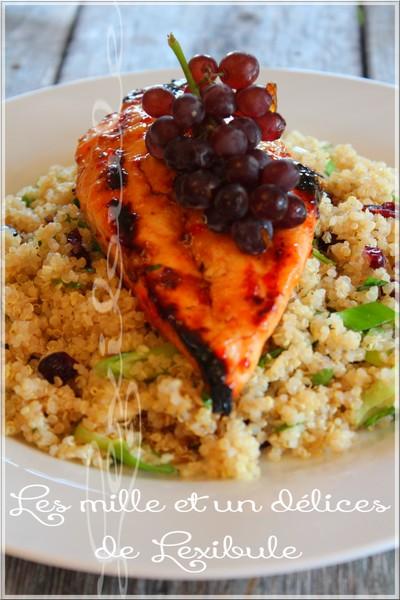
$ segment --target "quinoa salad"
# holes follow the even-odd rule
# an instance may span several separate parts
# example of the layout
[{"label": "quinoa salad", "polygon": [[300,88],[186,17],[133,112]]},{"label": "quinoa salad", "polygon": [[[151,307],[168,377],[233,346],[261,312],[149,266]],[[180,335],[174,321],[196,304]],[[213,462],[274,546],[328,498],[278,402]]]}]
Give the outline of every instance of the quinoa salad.
[{"label": "quinoa salad", "polygon": [[[253,479],[259,477],[261,457],[275,462],[287,455],[303,458],[349,450],[363,429],[390,428],[394,417],[394,315],[397,286],[394,275],[396,210],[394,170],[381,163],[362,158],[350,145],[335,145],[293,132],[283,139],[293,158],[325,177],[313,250],[279,324],[268,341],[254,373],[228,416],[213,412],[201,377],[188,360],[149,325],[132,291],[121,286],[119,276],[108,277],[106,259],[82,214],[74,194],[76,167],[54,166],[34,184],[6,198],[5,254],[6,288],[5,322],[6,326],[6,434],[18,437],[57,458],[105,468],[114,462],[111,440],[118,440],[120,453],[134,458],[131,467],[189,478]],[[56,353],[66,353],[63,369],[75,372],[72,380],[56,370],[48,377],[46,358]],[[106,279],[117,301],[112,309],[101,313],[94,299],[109,297],[95,282]],[[121,350],[124,362],[118,389],[109,374]],[[362,314],[360,306],[379,306],[379,315]],[[368,319],[365,327],[357,321]]]}]

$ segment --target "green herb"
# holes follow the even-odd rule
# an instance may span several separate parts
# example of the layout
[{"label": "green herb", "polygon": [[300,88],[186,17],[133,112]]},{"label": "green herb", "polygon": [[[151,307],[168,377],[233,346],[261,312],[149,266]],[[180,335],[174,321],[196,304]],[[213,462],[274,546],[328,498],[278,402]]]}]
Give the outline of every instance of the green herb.
[{"label": "green herb", "polygon": [[102,251],[100,246],[96,240],[92,240],[91,249],[94,252],[102,252]]},{"label": "green herb", "polygon": [[390,323],[394,322],[396,314],[394,310],[377,301],[352,307],[336,313],[341,317],[346,328],[356,331],[364,331],[381,325],[386,323]]},{"label": "green herb", "polygon": [[74,198],[73,200],[73,204],[79,208],[80,208],[80,202],[78,198]]},{"label": "green herb", "polygon": [[171,474],[178,472],[172,464],[150,464],[143,461],[133,455],[130,451],[126,441],[121,439],[112,439],[108,437],[97,434],[85,428],[79,424],[74,433],[74,437],[77,442],[84,443],[96,443],[99,449],[108,454],[115,460],[129,467],[138,469],[144,471],[156,473]]},{"label": "green herb", "polygon": [[363,427],[368,428],[372,427],[379,421],[384,418],[388,416],[393,416],[393,418],[395,414],[395,410],[394,406],[390,406],[377,411],[376,413],[371,416],[363,422]]},{"label": "green herb", "polygon": [[62,285],[70,289],[80,289],[83,285],[79,282],[72,281],[70,282],[66,282],[59,278],[52,280],[52,284],[55,285]]},{"label": "green herb", "polygon": [[370,350],[372,351],[366,351],[365,356],[365,361],[374,366],[379,367],[383,367],[387,365],[387,361],[388,355],[386,352],[383,352],[375,350]]},{"label": "green herb", "polygon": [[163,267],[162,266],[161,264],[153,264],[155,265],[151,265],[147,266],[145,270],[148,272],[150,272],[158,270]]},{"label": "green herb", "polygon": [[330,177],[335,170],[336,172],[336,166],[333,160],[331,159],[329,159],[326,164],[325,167],[325,175],[329,177],[329,175]]},{"label": "green herb", "polygon": [[319,251],[317,248],[313,247],[312,252],[313,257],[317,258],[319,261],[325,264],[335,264],[335,262]]},{"label": "green herb", "polygon": [[88,267],[90,266],[86,267],[85,266],[85,271],[89,273],[94,273],[95,271],[96,270],[92,267]]},{"label": "green herb", "polygon": [[322,145],[322,149],[327,151],[331,151],[333,148],[333,144],[331,143],[325,143]]},{"label": "green herb", "polygon": [[29,197],[29,195],[25,194],[21,197],[21,199],[25,204],[29,209],[34,201],[34,198]]},{"label": "green herb", "polygon": [[365,427],[367,423],[371,423],[370,418],[380,415],[382,410],[394,407],[395,391],[395,381],[394,368],[391,371],[391,379],[389,383],[380,379],[376,380],[367,390],[365,390],[362,396],[363,403],[357,414],[356,423],[358,427]]},{"label": "green herb", "polygon": [[270,362],[281,354],[286,349],[278,347],[273,349],[272,349],[262,355],[261,356],[259,361],[258,364],[259,367],[263,368]]},{"label": "green herb", "polygon": [[201,395],[202,403],[203,401],[204,406],[210,409],[212,408],[212,399],[207,392],[203,391]]},{"label": "green herb", "polygon": [[151,356],[158,356],[171,357],[178,352],[172,344],[166,343],[162,345],[143,352],[132,351],[111,356],[101,360],[94,366],[94,370],[98,376],[106,377],[109,371],[111,371],[115,377],[121,376],[128,379],[133,376],[133,368],[136,363],[147,359]]},{"label": "green herb", "polygon": [[302,422],[298,423],[290,425],[286,423],[284,423],[276,427],[274,431],[275,433],[279,433],[287,430],[304,424],[305,423]]},{"label": "green herb", "polygon": [[367,277],[360,286],[357,287],[357,291],[362,291],[370,288],[376,286],[380,287],[386,285],[388,282],[384,280],[375,278],[373,277]]},{"label": "green herb", "polygon": [[325,368],[313,374],[311,378],[313,385],[321,385],[328,386],[334,376],[334,372],[332,368]]},{"label": "green herb", "polygon": [[181,66],[187,81],[189,87],[191,92],[196,95],[200,97],[200,91],[194,79],[181,46],[172,33],[167,36],[168,44],[173,51],[179,62]]},{"label": "green herb", "polygon": [[80,219],[79,219],[77,223],[78,227],[83,228],[89,229],[88,228],[88,226],[86,222]]}]

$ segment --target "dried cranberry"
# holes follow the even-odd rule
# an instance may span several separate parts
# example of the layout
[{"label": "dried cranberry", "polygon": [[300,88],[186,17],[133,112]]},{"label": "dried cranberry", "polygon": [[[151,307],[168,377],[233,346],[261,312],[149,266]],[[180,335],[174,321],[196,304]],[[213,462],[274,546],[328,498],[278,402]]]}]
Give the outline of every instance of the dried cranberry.
[{"label": "dried cranberry", "polygon": [[368,260],[369,264],[372,269],[376,269],[384,266],[386,262],[386,259],[382,251],[378,248],[370,246],[365,246],[364,253]]},{"label": "dried cranberry", "polygon": [[65,352],[55,352],[48,355],[39,362],[38,369],[45,379],[51,383],[53,383],[56,376],[60,378],[64,384],[77,376],[77,372],[73,366],[77,363],[70,355]]},{"label": "dried cranberry", "polygon": [[380,205],[364,205],[363,208],[364,211],[367,210],[373,214],[379,214],[386,218],[395,218],[396,214],[396,207],[394,202],[387,202]]}]

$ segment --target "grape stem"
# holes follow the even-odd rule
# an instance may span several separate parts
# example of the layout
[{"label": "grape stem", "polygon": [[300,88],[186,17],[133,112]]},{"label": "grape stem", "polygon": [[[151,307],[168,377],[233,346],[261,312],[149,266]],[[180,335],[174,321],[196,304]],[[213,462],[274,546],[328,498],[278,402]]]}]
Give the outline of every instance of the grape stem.
[{"label": "grape stem", "polygon": [[189,87],[192,93],[200,97],[200,91],[193,77],[183,51],[179,43],[175,37],[171,32],[168,36],[168,43],[170,47],[173,51],[179,62],[181,66],[187,81]]}]

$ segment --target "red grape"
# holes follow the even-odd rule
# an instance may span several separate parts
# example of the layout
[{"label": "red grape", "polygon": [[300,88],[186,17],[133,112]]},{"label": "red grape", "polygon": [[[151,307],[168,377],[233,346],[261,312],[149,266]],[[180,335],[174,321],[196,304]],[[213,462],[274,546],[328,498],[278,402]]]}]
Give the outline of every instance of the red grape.
[{"label": "red grape", "polygon": [[279,187],[285,192],[289,191],[297,186],[300,180],[300,174],[293,161],[285,159],[280,159],[276,160],[271,160],[262,171],[261,178],[262,183],[275,185]]},{"label": "red grape", "polygon": [[238,110],[245,115],[252,117],[262,117],[268,110],[272,103],[272,97],[263,86],[252,85],[238,91],[236,95],[236,102]]},{"label": "red grape", "polygon": [[191,58],[188,64],[191,72],[194,79],[197,84],[209,84],[213,83],[217,76],[218,68],[217,62],[209,55],[202,55],[198,54]]},{"label": "red grape", "polygon": [[178,181],[174,182],[175,191],[177,199],[183,206],[196,209],[205,209],[209,207],[215,191],[220,184],[220,179],[210,171],[201,169],[192,173],[183,175],[176,178]]},{"label": "red grape", "polygon": [[246,117],[236,117],[228,124],[232,127],[237,128],[241,130],[246,134],[248,141],[248,147],[253,148],[257,146],[261,140],[261,131],[260,129],[254,120]]},{"label": "red grape", "polygon": [[220,156],[231,156],[239,154],[243,154],[246,152],[248,144],[246,135],[240,130],[230,126],[229,124],[222,124],[217,127],[211,138],[211,143],[215,153]]},{"label": "red grape", "polygon": [[275,222],[283,218],[288,208],[288,199],[286,194],[279,188],[273,185],[262,185],[253,191],[250,201],[250,208],[255,217],[262,219],[266,219]]},{"label": "red grape", "polygon": [[177,137],[167,144],[164,154],[164,159],[167,165],[171,168],[179,171],[180,170],[184,171],[194,169],[195,167],[193,159],[192,140],[191,138],[183,137]]},{"label": "red grape", "polygon": [[226,164],[225,175],[228,182],[235,183],[239,183],[245,186],[253,186],[258,182],[260,169],[259,171],[259,162],[253,157],[247,154],[248,155],[242,155],[234,156],[228,159]]},{"label": "red grape", "polygon": [[159,117],[172,114],[172,105],[174,101],[174,96],[172,92],[161,86],[156,86],[145,91],[142,98],[142,105],[145,112],[152,117],[156,118]]},{"label": "red grape", "polygon": [[175,99],[173,105],[173,116],[178,126],[184,130],[189,129],[203,120],[205,115],[203,104],[200,98],[192,94],[183,94],[183,95]]},{"label": "red grape", "polygon": [[244,216],[247,212],[248,208],[248,196],[244,187],[236,183],[229,183],[220,188],[216,195],[214,202],[215,210],[227,221],[233,221]]},{"label": "red grape", "polygon": [[238,52],[231,52],[222,59],[219,65],[219,71],[222,73],[221,76],[222,81],[234,89],[242,89],[252,84],[257,78],[259,74],[259,64],[257,59],[253,56],[249,54]]},{"label": "red grape", "polygon": [[263,229],[267,234],[270,239],[271,240],[272,240],[274,232],[274,230],[273,225],[271,221],[266,219],[261,219],[259,221]]},{"label": "red grape", "polygon": [[263,228],[261,223],[252,217],[246,217],[233,223],[231,230],[232,236],[237,245],[241,251],[247,254],[256,255],[262,254],[267,249],[262,234]]},{"label": "red grape", "polygon": [[177,137],[169,142],[164,153],[164,160],[170,168],[183,171],[191,171],[199,168],[210,167],[214,156],[211,147],[207,141],[185,137]]},{"label": "red grape", "polygon": [[262,140],[267,141],[272,141],[280,138],[284,131],[286,126],[286,122],[280,114],[272,112],[268,112],[263,116],[255,119],[261,130],[262,134]]},{"label": "red grape", "polygon": [[179,135],[179,128],[172,116],[162,116],[152,123],[146,134],[145,141],[147,149],[152,156],[161,159],[164,155],[164,149],[168,143]]},{"label": "red grape", "polygon": [[231,225],[230,221],[225,220],[223,216],[214,208],[216,207],[211,207],[205,212],[207,225],[209,229],[215,232],[220,233],[229,231]]},{"label": "red grape", "polygon": [[307,216],[307,211],[303,201],[293,193],[289,193],[287,196],[289,201],[288,208],[285,214],[281,220],[276,224],[281,228],[292,228],[297,226],[303,223]]},{"label": "red grape", "polygon": [[247,153],[249,154],[255,158],[259,162],[259,166],[261,170],[262,169],[272,160],[270,156],[265,152],[260,149],[256,148],[252,149]]},{"label": "red grape", "polygon": [[206,88],[202,94],[205,111],[210,116],[218,118],[225,118],[231,116],[234,112],[236,107],[235,102],[235,94],[229,86],[222,84],[212,84]]}]

